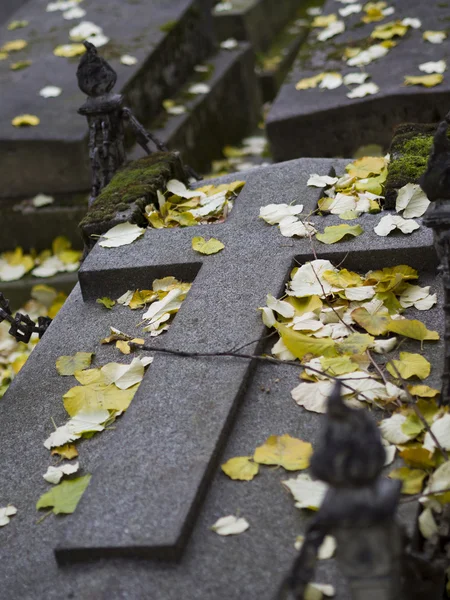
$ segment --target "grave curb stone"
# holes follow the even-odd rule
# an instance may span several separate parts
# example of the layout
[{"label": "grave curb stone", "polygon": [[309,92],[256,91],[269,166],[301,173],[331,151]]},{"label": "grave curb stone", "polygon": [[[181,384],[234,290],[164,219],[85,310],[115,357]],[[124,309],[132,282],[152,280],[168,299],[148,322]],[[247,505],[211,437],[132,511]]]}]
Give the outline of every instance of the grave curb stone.
[{"label": "grave curb stone", "polygon": [[[171,149],[180,151],[184,161],[201,173],[209,168],[212,160],[221,157],[223,146],[237,143],[246,135],[250,134],[258,125],[262,104],[254,69],[254,57],[251,47],[246,43],[240,43],[236,50],[221,50],[211,59],[204,61],[213,67],[211,76],[204,82],[211,88],[207,94],[187,95],[191,82],[187,83],[174,98],[175,102],[186,106],[187,112],[178,116],[163,114],[154,122],[148,124],[148,128]],[[138,156],[139,147],[135,146],[129,155],[134,158]],[[161,128],[160,121],[165,121]]]},{"label": "grave curb stone", "polygon": [[294,15],[298,7],[298,2],[294,0],[258,0],[240,0],[235,8],[229,11],[219,12],[213,9],[214,25],[217,37],[220,41],[231,38],[243,41],[249,41],[256,53],[265,51],[270,45],[274,37]]},{"label": "grave curb stone", "polygon": [[[403,85],[404,75],[420,75],[419,64],[440,59],[443,51],[441,46],[422,41],[422,31],[445,29],[444,10],[436,5],[431,6],[417,0],[408,3],[398,0],[392,4],[397,9],[393,17],[386,17],[381,24],[413,15],[422,21],[421,29],[411,29],[387,55],[363,67],[372,77],[367,80],[379,84],[379,93],[362,98],[349,99],[345,96],[349,89],[343,85],[333,90],[321,89],[296,90],[295,85],[299,80],[323,72],[336,71],[344,74],[359,71],[359,67],[348,67],[344,61],[336,59],[336,52],[340,56],[345,46],[367,37],[378,23],[367,24],[361,27],[357,26],[361,19],[361,13],[345,18],[346,31],[324,43],[316,42],[318,28],[312,30],[293,67],[273,104],[267,119],[267,133],[275,161],[284,161],[303,156],[352,156],[359,147],[370,144],[378,144],[387,150],[391,140],[393,130],[398,124],[406,122],[431,122],[440,120],[448,112],[450,81],[446,77],[440,85],[430,88]],[[329,0],[324,7],[323,14],[336,12],[336,0]]]},{"label": "grave curb stone", "polygon": [[[0,72],[4,85],[0,126],[0,152],[4,160],[0,163],[1,197],[21,197],[41,192],[50,194],[83,191],[89,190],[90,175],[87,148],[87,124],[83,117],[75,114],[85,99],[77,84],[75,72],[78,59],[69,59],[53,56],[53,48],[69,41],[68,33],[75,23],[63,19],[60,11],[45,13],[45,2],[31,0],[14,14],[16,19],[27,19],[35,26],[20,30],[20,36],[29,41],[29,46],[13,56],[17,61],[33,57],[33,63],[29,68],[19,71],[10,71],[8,61],[0,61]],[[86,18],[101,25],[112,40],[100,49],[100,54],[109,61],[118,74],[117,90],[124,93],[126,102],[140,120],[157,114],[163,100],[183,84],[191,68],[206,57],[211,50],[211,34],[206,25],[206,15],[198,0],[172,0],[157,3],[151,13],[140,3],[133,5],[133,16],[140,23],[141,31],[128,25],[130,21],[127,3],[117,2],[104,12],[101,5],[89,5]],[[13,127],[10,122],[17,114],[37,114],[42,122],[36,127]],[[47,83],[58,85],[64,90],[60,97],[49,99],[39,98],[38,92]],[[119,61],[120,54],[134,54],[138,59],[137,66],[124,66]],[[18,33],[1,30],[0,45],[18,37]],[[174,26],[167,32],[160,30],[169,22],[174,22]]]}]

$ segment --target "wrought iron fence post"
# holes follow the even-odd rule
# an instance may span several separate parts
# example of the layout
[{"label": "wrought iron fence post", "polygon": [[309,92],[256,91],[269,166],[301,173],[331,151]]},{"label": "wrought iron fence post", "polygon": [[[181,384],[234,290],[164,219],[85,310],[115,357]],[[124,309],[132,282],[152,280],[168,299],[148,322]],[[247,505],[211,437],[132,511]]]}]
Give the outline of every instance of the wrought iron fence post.
[{"label": "wrought iron fence post", "polygon": [[314,476],[330,485],[320,509],[308,528],[303,546],[292,570],[284,585],[281,598],[302,600],[307,585],[313,577],[317,550],[326,535],[333,535],[337,541],[336,558],[342,571],[347,578],[352,600],[407,600],[402,591],[402,558],[405,539],[402,530],[395,517],[401,490],[401,482],[380,477],[385,461],[385,453],[377,426],[368,412],[364,410],[347,407],[341,397],[340,383],[336,383],[329,400],[326,425],[312,458],[311,469]]},{"label": "wrought iron fence post", "polygon": [[445,297],[444,301],[445,321],[445,358],[440,401],[441,405],[450,405],[450,399],[450,142],[447,136],[448,124],[450,117],[450,112],[446,119],[440,123],[435,134],[433,146],[427,169],[420,182],[422,188],[432,203],[425,214],[423,220],[424,225],[433,229],[436,249],[440,263],[439,270],[442,275]]}]

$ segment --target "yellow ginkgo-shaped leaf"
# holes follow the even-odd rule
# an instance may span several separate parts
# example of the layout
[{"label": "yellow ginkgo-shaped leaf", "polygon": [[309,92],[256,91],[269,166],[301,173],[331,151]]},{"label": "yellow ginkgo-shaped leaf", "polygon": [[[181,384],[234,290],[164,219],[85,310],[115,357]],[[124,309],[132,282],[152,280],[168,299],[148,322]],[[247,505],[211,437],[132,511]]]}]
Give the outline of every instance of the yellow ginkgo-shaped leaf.
[{"label": "yellow ginkgo-shaped leaf", "polygon": [[222,471],[229,477],[234,480],[246,481],[250,481],[259,473],[259,465],[252,461],[252,457],[245,456],[241,457],[230,458],[228,461],[221,466]]},{"label": "yellow ginkgo-shaped leaf", "polygon": [[70,460],[78,456],[78,451],[75,445],[71,443],[66,444],[52,449],[51,454],[60,456],[65,459]]},{"label": "yellow ginkgo-shaped leaf", "polygon": [[408,386],[409,391],[411,395],[420,397],[425,398],[433,398],[439,394],[440,394],[440,390],[431,387],[423,384],[415,385]]},{"label": "yellow ginkgo-shaped leaf", "polygon": [[70,44],[59,45],[55,48],[53,52],[55,56],[61,57],[65,57],[69,58],[77,56],[84,54],[86,50],[85,46],[81,43],[74,43]]},{"label": "yellow ginkgo-shaped leaf", "polygon": [[394,377],[399,377],[399,375],[404,379],[408,379],[411,377],[415,376],[421,379],[428,377],[431,371],[431,365],[429,361],[420,354],[405,352],[400,352],[400,360],[393,360],[386,365],[388,372]]},{"label": "yellow ginkgo-shaped leaf", "polygon": [[27,114],[23,114],[15,117],[11,122],[13,126],[18,127],[37,126],[40,122],[40,118],[35,115]]},{"label": "yellow ginkgo-shaped leaf", "polygon": [[392,471],[389,475],[389,478],[401,480],[403,484],[401,493],[411,495],[417,494],[421,492],[423,488],[423,484],[424,480],[427,475],[426,471],[418,469],[411,469],[407,467],[402,467]]},{"label": "yellow ginkgo-shaped leaf", "polygon": [[399,320],[391,320],[388,329],[392,332],[397,333],[406,337],[421,341],[430,340],[440,340],[438,332],[429,330],[426,327],[420,320],[397,319]]},{"label": "yellow ginkgo-shaped leaf", "polygon": [[114,385],[106,385],[99,383],[85,385],[72,387],[63,397],[64,401],[64,406],[69,415],[73,417],[81,411],[93,411],[101,409],[125,411],[130,404],[140,384],[137,384],[124,390],[118,388]]},{"label": "yellow ginkgo-shaped leaf", "polygon": [[25,40],[21,39],[16,39],[18,40],[13,40],[4,44],[0,49],[3,52],[8,52],[19,51],[25,48],[28,44],[29,43]]},{"label": "yellow ginkgo-shaped leaf", "polygon": [[404,25],[399,21],[394,21],[376,26],[371,35],[371,38],[385,40],[389,40],[396,36],[401,37],[405,35],[408,30],[408,26]]},{"label": "yellow ginkgo-shaped leaf", "polygon": [[63,376],[67,376],[74,375],[76,371],[81,371],[85,369],[89,368],[94,354],[89,352],[78,352],[72,356],[62,356],[57,359],[56,364],[56,368],[59,374]]},{"label": "yellow ginkgo-shaped leaf", "polygon": [[281,436],[271,435],[263,445],[256,448],[253,459],[256,463],[268,465],[275,465],[284,467],[286,470],[293,471],[305,469],[309,466],[312,453],[312,445],[299,439],[291,437],[288,433]]},{"label": "yellow ginkgo-shaped leaf", "polygon": [[337,345],[337,349],[340,354],[354,354],[359,355],[366,351],[373,343],[374,339],[371,335],[367,334],[358,333],[354,333],[350,335]]},{"label": "yellow ginkgo-shaped leaf", "polygon": [[368,312],[366,308],[360,307],[351,312],[351,316],[354,321],[371,335],[383,335],[388,331],[388,327],[391,321],[389,314],[382,314],[378,313],[372,314]]},{"label": "yellow ginkgo-shaped leaf", "polygon": [[403,449],[400,453],[400,456],[408,466],[421,469],[428,469],[436,465],[436,460],[433,456],[433,453],[426,449],[420,444],[416,443]]},{"label": "yellow ginkgo-shaped leaf", "polygon": [[376,175],[380,174],[386,165],[386,161],[384,157],[363,157],[356,160],[346,166],[346,170],[350,176],[360,178],[366,178],[372,175]]},{"label": "yellow ginkgo-shaped leaf", "polygon": [[322,338],[316,338],[303,334],[299,332],[278,323],[274,325],[279,332],[284,343],[288,350],[298,358],[301,359],[306,355],[310,354],[314,356],[326,356],[328,357],[337,356],[336,347],[336,343],[330,337]]},{"label": "yellow ginkgo-shaped leaf", "polygon": [[405,76],[404,81],[404,85],[419,85],[430,88],[430,87],[434,87],[442,83],[444,79],[443,75],[439,73],[430,74],[419,76]]},{"label": "yellow ginkgo-shaped leaf", "polygon": [[332,13],[328,15],[320,15],[315,17],[311,24],[312,27],[324,28],[327,27],[333,23],[337,21],[337,15],[334,13]]},{"label": "yellow ginkgo-shaped leaf", "polygon": [[298,81],[295,86],[296,90],[303,90],[316,88],[317,86],[322,80],[324,76],[324,73],[320,73],[320,74],[306,78],[304,78]]},{"label": "yellow ginkgo-shaped leaf", "polygon": [[331,226],[325,227],[324,232],[316,234],[316,239],[325,244],[333,244],[341,240],[348,235],[355,237],[361,235],[364,231],[360,225],[354,225],[340,224],[342,225]]},{"label": "yellow ginkgo-shaped leaf", "polygon": [[218,239],[212,238],[206,241],[204,237],[197,236],[192,239],[192,249],[202,254],[211,255],[219,252],[225,248],[224,244],[220,241]]}]

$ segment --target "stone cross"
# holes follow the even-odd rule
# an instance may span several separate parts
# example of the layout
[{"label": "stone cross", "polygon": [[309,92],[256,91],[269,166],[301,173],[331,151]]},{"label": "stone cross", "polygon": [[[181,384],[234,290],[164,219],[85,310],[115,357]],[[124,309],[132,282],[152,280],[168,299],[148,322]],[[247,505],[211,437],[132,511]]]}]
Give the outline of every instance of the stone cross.
[{"label": "stone cross", "polygon": [[[259,339],[267,333],[257,308],[264,305],[267,293],[280,296],[293,266],[313,259],[309,240],[283,238],[277,228],[258,219],[259,208],[270,203],[302,202],[305,215],[315,208],[321,192],[305,185],[311,173],[343,172],[347,161],[303,159],[238,174],[246,183],[226,223],[173,230],[148,230],[142,239],[118,249],[95,248],[86,261],[77,286],[0,402],[0,507],[12,502],[19,512],[0,533],[4,549],[0,568],[5,600],[51,600],[76,596],[87,600],[103,598],[204,599],[272,599],[295,558],[294,537],[304,531],[310,516],[297,508],[279,483],[290,475],[280,469],[263,469],[251,483],[232,481],[221,472],[219,465],[234,456],[250,455],[269,435],[287,433],[316,445],[323,416],[300,409],[290,398],[300,370],[291,366],[256,363],[233,358],[195,359],[157,354],[128,410],[115,424],[115,428],[78,445],[83,472],[92,473],[92,481],[74,514],[63,518],[51,515],[37,526],[36,500],[50,488],[42,476],[51,461],[43,442],[53,430],[52,419],[60,426],[68,420],[61,397],[76,383],[72,377],[60,377],[55,368],[56,358],[81,351],[96,352],[94,366],[121,360],[116,347],[98,344],[112,326],[141,337],[143,327],[136,327],[142,312],[115,306],[111,312],[94,301],[105,294],[116,298],[128,289],[147,288],[155,277],[174,276],[194,284],[168,332],[146,342],[158,348],[219,352]],[[432,285],[442,298],[434,273],[436,262],[431,230],[423,227],[409,236],[377,237],[372,230],[380,215],[364,215],[359,219],[365,234],[329,247],[314,241],[317,256],[360,272],[403,263],[421,269],[421,285]],[[217,518],[238,512],[249,520],[251,529],[239,536],[225,539],[209,530]],[[226,246],[221,253],[207,257],[191,250],[192,236],[218,237]],[[317,580],[337,585],[336,600],[349,600],[345,582],[338,576],[331,560],[320,567]],[[434,364],[429,385],[438,385],[443,343],[426,346],[426,357]],[[417,315],[430,328],[443,331],[440,308]],[[415,503],[406,503],[399,511],[405,523],[416,523]],[[341,222],[337,216],[311,218],[318,229]],[[269,350],[274,340],[246,347],[249,353]],[[181,561],[129,560],[129,555]],[[236,174],[212,183],[236,180]],[[93,557],[115,559],[90,561]],[[86,558],[89,564],[73,563]]]},{"label": "stone cross", "polygon": [[[250,360],[223,357],[207,358],[180,357],[156,353],[154,362],[148,371],[130,408],[117,424],[117,430],[109,437],[102,464],[94,466],[92,482],[67,526],[64,536],[56,551],[57,561],[64,562],[111,556],[140,556],[171,559],[180,558],[227,436],[244,393],[252,365]],[[267,333],[257,307],[264,305],[266,294],[282,295],[291,268],[313,258],[309,239],[283,238],[277,227],[271,227],[258,218],[260,207],[271,202],[303,202],[305,215],[315,210],[320,191],[304,187],[310,172],[318,172],[316,161],[304,160],[294,169],[290,163],[248,174],[247,181],[226,223],[168,230],[150,230],[132,245],[109,250],[96,245],[79,272],[80,287],[72,295],[79,314],[68,307],[60,319],[71,330],[83,332],[78,338],[78,350],[94,350],[111,325],[128,332],[139,318],[133,313],[125,325],[113,316],[132,312],[116,310],[105,317],[94,300],[103,296],[118,297],[129,289],[148,288],[155,277],[171,275],[194,283],[169,332],[153,341],[154,346],[194,352],[214,352],[225,351],[262,338]],[[349,249],[353,253],[348,268],[366,270],[392,264],[391,253],[385,254],[383,238],[371,239],[370,248],[362,236],[350,242],[320,248],[320,256],[339,262]],[[192,238],[198,235],[217,238],[226,245],[222,253],[204,257],[191,249]],[[409,240],[407,262],[412,265],[430,244],[431,234],[425,230]],[[341,171],[347,161],[320,162],[321,172],[328,172],[332,164]],[[262,350],[262,342],[256,341],[245,350],[250,353]],[[51,345],[54,329],[50,328],[43,342]],[[391,245],[400,249],[403,243],[400,238],[392,238]],[[375,223],[373,216],[366,215],[366,221]]]}]

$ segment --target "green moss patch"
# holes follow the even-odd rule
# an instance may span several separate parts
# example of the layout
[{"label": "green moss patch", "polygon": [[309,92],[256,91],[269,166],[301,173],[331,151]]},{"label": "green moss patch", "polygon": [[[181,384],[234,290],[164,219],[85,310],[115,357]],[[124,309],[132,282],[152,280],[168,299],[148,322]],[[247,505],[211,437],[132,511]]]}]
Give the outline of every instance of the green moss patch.
[{"label": "green moss patch", "polygon": [[109,185],[105,187],[92,205],[84,219],[80,224],[81,228],[103,222],[107,222],[115,218],[117,214],[130,208],[133,204],[144,212],[144,208],[156,195],[158,189],[164,190],[168,180],[172,178],[181,178],[181,164],[178,154],[167,152],[156,152],[148,156],[131,162],[119,170],[114,176]]},{"label": "green moss patch", "polygon": [[417,183],[427,167],[428,160],[433,143],[433,139],[436,129],[436,124],[415,124],[407,123],[399,126],[396,130],[389,150],[391,157],[388,169],[388,174],[385,186],[386,208],[393,208],[396,198],[398,190],[408,183]]}]

